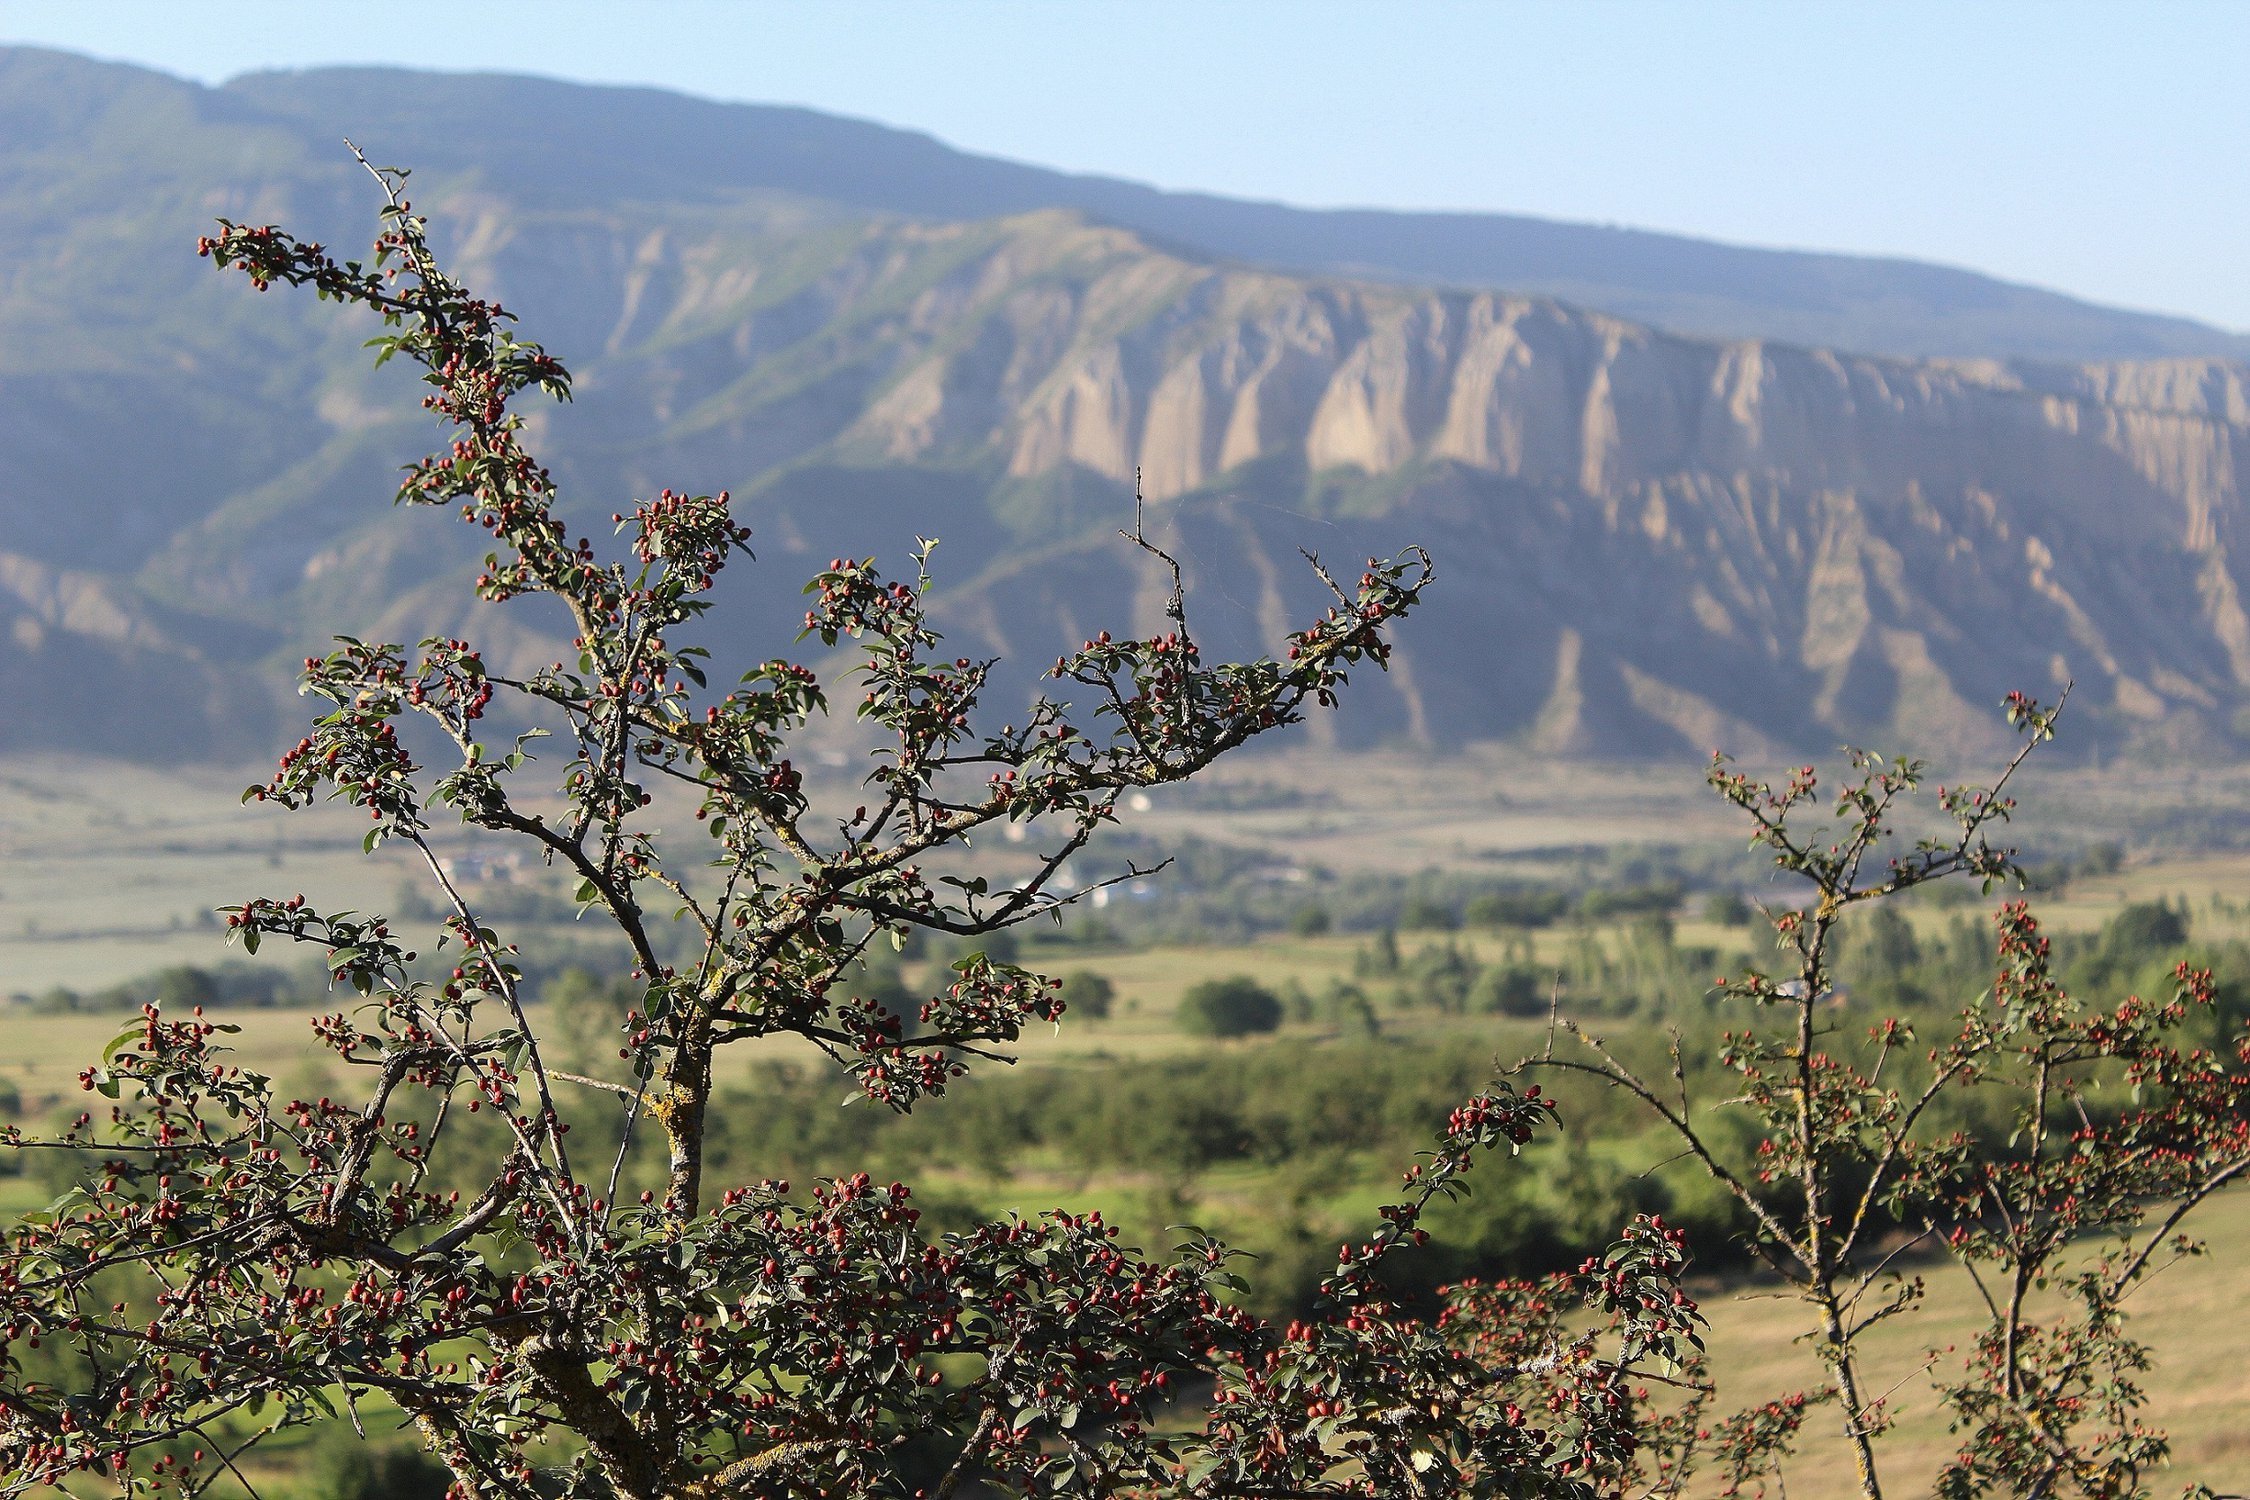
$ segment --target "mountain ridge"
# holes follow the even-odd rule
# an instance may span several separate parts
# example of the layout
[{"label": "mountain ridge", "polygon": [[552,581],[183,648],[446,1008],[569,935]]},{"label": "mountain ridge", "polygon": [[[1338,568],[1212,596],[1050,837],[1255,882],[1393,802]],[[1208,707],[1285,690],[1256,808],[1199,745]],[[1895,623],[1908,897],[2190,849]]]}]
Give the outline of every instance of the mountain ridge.
[{"label": "mountain ridge", "polygon": [[[70,74],[70,93],[112,94],[128,79],[186,90],[205,114],[233,111],[240,123],[287,124],[326,143],[354,132],[376,153],[439,171],[503,172],[521,201],[553,205],[585,192],[611,199],[639,190],[678,202],[751,187],[794,191],[875,211],[948,218],[994,217],[1049,206],[1071,207],[1197,253],[1306,272],[1541,293],[1682,333],[1753,337],[1911,356],[1986,354],[2064,359],[2146,357],[2184,353],[2250,358],[2250,335],[2163,314],[2119,310],[1975,271],[1906,258],[1749,246],[1649,230],[1505,214],[1353,208],[1318,209],[1159,188],[1097,174],[1064,172],[957,150],[923,133],[798,107],[713,101],[657,90],[502,74],[454,74],[360,67],[249,73],[210,89],[150,71],[33,48],[0,48],[0,71],[31,64]],[[51,128],[45,110],[2,117],[19,137]]]},{"label": "mountain ridge", "polygon": [[[660,486],[736,490],[762,560],[711,623],[720,638],[754,652],[786,644],[800,608],[791,577],[841,553],[899,558],[914,534],[942,534],[936,612],[965,647],[1010,658],[1002,694],[1027,691],[1029,670],[1100,628],[1155,628],[1162,597],[1114,539],[1140,475],[1155,523],[1189,566],[1198,623],[1214,651],[1259,652],[1322,600],[1297,548],[1348,560],[1421,541],[1441,564],[1428,613],[1407,625],[1392,675],[1355,685],[1346,714],[1317,728],[1334,745],[1512,740],[1561,754],[1793,753],[1846,740],[1965,755],[1994,747],[1997,697],[2079,681],[2078,744],[2094,751],[2237,756],[2250,741],[2250,574],[2239,554],[2250,373],[2218,357],[2096,362],[1888,357],[1666,333],[1550,298],[1304,274],[1189,252],[1065,205],[983,220],[887,214],[774,188],[605,204],[519,180],[503,165],[417,174],[415,194],[469,283],[506,303],[579,373],[577,402],[533,420],[580,525]],[[267,102],[171,82],[141,87],[128,72],[0,151],[0,561],[0,748],[124,748],[149,756],[247,754],[299,714],[280,667],[334,628],[370,635],[477,634],[502,662],[550,659],[556,622],[463,604],[458,585],[481,548],[461,529],[374,503],[431,435],[399,373],[367,370],[360,326],[304,299],[254,299],[183,252],[210,215],[278,220],[346,245],[371,222],[364,184]],[[76,65],[0,55],[0,126]]]},{"label": "mountain ridge", "polygon": [[[447,89],[446,80],[468,78],[493,91],[493,112],[541,119],[543,131],[569,130],[570,160],[600,163],[609,142],[637,141],[629,159],[644,170],[679,131],[725,144],[696,153],[696,172],[669,190],[710,192],[715,183],[786,188],[891,212],[980,219],[1051,206],[1071,207],[1199,253],[1313,273],[1537,292],[1688,334],[1763,337],[1909,356],[1992,354],[2045,358],[2148,357],[2179,352],[2250,358],[2250,336],[2160,314],[2123,312],[1974,271],[1903,258],[1745,246],[1656,231],[1500,214],[1355,208],[1317,209],[1156,188],[1103,175],[1061,172],[960,151],[924,134],[804,109],[694,99],[653,89],[605,88],[504,75],[445,75],[353,67],[249,74],[223,85],[269,108],[337,128],[380,125],[419,160],[447,163],[459,139],[490,143],[493,131],[455,113],[465,89]],[[764,130],[782,138],[764,154],[742,138]],[[850,173],[834,167],[847,154],[858,157]]]}]

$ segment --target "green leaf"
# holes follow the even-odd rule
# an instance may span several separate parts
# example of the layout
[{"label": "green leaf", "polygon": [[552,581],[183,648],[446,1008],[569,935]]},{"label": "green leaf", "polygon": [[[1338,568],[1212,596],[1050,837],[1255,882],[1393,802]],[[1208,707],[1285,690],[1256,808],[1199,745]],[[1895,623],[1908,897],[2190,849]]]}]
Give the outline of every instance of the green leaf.
[{"label": "green leaf", "polygon": [[1183,1467],[1183,1479],[1191,1486],[1210,1476],[1220,1466],[1221,1458],[1218,1453],[1209,1449],[1202,1449],[1188,1456]]},{"label": "green leaf", "polygon": [[145,1027],[141,1024],[137,1023],[119,1032],[101,1051],[100,1060],[105,1065],[111,1063],[119,1052],[123,1050],[127,1044],[135,1041],[145,1035]]}]

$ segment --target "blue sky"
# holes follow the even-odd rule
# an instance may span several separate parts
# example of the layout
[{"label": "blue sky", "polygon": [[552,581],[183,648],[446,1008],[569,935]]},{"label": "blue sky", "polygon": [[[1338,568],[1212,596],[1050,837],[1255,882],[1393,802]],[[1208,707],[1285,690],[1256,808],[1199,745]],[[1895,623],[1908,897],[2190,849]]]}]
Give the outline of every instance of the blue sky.
[{"label": "blue sky", "polygon": [[1486,209],[1658,228],[1751,243],[1907,255],[1962,265],[2112,303],[2175,312],[2250,330],[2250,3],[1702,3],[1590,0],[1568,5],[1452,0],[1080,0],[843,0],[788,5],[750,0],[393,0],[224,9],[172,0],[0,0],[0,39],[71,48],[215,82],[243,70],[360,61],[652,84],[717,98],[794,103],[921,129],[970,150],[1143,181],[1307,204]]}]

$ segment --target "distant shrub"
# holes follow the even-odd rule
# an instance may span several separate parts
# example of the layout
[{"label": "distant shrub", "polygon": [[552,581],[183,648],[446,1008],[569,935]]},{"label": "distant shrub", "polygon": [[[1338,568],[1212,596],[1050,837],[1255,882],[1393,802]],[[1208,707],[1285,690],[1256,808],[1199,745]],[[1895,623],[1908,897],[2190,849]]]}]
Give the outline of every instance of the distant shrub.
[{"label": "distant shrub", "polygon": [[1922,956],[1920,945],[1911,925],[1894,906],[1880,905],[1873,910],[1859,930],[1851,934],[1850,943],[1855,956],[1861,955],[1879,974],[1903,974],[1920,963]]},{"label": "distant shrub", "polygon": [[1247,976],[1231,976],[1199,983],[1187,991],[1176,1014],[1179,1026],[1190,1034],[1218,1038],[1233,1038],[1276,1031],[1283,1018],[1283,1004],[1272,992]]},{"label": "distant shrub", "polygon": [[2128,904],[2113,917],[2103,930],[2102,947],[2112,957],[2119,960],[2129,960],[2167,954],[2185,944],[2189,936],[2188,921],[2183,913],[2162,902]]},{"label": "distant shrub", "polygon": [[213,968],[184,965],[169,966],[88,993],[57,987],[33,999],[34,1010],[43,1013],[133,1011],[145,1004],[154,1004],[170,1015],[184,1014],[196,1008],[269,1007],[285,1003],[292,983],[289,972],[271,963],[257,964],[232,959]]},{"label": "distant shrub", "polygon": [[1112,1013],[1116,988],[1110,979],[1093,971],[1077,970],[1064,977],[1062,992],[1067,1014],[1094,1021],[1107,1020]]},{"label": "distant shrub", "polygon": [[2122,866],[2124,855],[2123,847],[2114,842],[2105,842],[2091,846],[2082,853],[2076,864],[2077,872],[2082,875],[2103,876],[2113,874]]},{"label": "distant shrub", "polygon": [[1627,931],[1632,941],[1661,950],[1670,950],[1676,945],[1676,923],[1669,910],[1658,910],[1636,914],[1628,925]]},{"label": "distant shrub", "polygon": [[1417,893],[1409,896],[1401,906],[1397,924],[1400,930],[1451,931],[1460,927],[1460,915],[1451,905],[1434,896]]},{"label": "distant shrub", "polygon": [[1470,1008],[1483,1013],[1525,1017],[1543,1014],[1548,1008],[1547,985],[1539,971],[1527,965],[1490,966],[1480,974],[1470,994]]},{"label": "distant shrub", "polygon": [[1394,929],[1385,926],[1377,932],[1369,948],[1361,950],[1355,955],[1355,972],[1361,976],[1397,974],[1402,964]]},{"label": "distant shrub", "polygon": [[1611,917],[1671,912],[1679,906],[1683,893],[1677,884],[1661,883],[1585,892],[1578,901],[1578,914],[1589,920],[1602,920]]},{"label": "distant shrub", "polygon": [[1302,906],[1291,916],[1290,931],[1297,936],[1317,936],[1330,932],[1332,925],[1332,920],[1326,908],[1316,903]]},{"label": "distant shrub", "polygon": [[83,998],[75,991],[67,987],[58,985],[49,988],[32,998],[31,1007],[33,1013],[46,1015],[72,1013],[82,1008]]},{"label": "distant shrub", "polygon": [[555,1053],[566,1068],[597,1072],[614,1054],[626,1013],[645,1000],[646,985],[623,977],[604,977],[585,967],[569,966],[537,986],[537,998],[549,1008]]},{"label": "distant shrub", "polygon": [[1553,923],[1568,907],[1568,898],[1559,891],[1527,890],[1486,892],[1471,899],[1465,908],[1464,917],[1469,924],[1481,927],[1543,927]]},{"label": "distant shrub", "polygon": [[339,1422],[326,1430],[311,1448],[307,1494],[314,1500],[444,1500],[453,1479],[443,1462],[418,1449],[372,1443],[357,1436],[349,1427]]},{"label": "distant shrub", "polygon": [[1738,892],[1730,890],[1720,890],[1709,893],[1703,902],[1702,915],[1705,921],[1725,927],[1742,927],[1750,925],[1754,912],[1750,903]]},{"label": "distant shrub", "polygon": [[1456,1014],[1466,1010],[1470,992],[1478,976],[1479,967],[1473,957],[1465,953],[1452,940],[1443,945],[1432,944],[1422,948],[1405,967],[1400,997],[1403,1002]]},{"label": "distant shrub", "polygon": [[161,969],[154,977],[150,998],[164,1010],[175,1013],[199,1006],[211,1006],[219,1000],[220,990],[210,974],[199,968],[181,965]]}]

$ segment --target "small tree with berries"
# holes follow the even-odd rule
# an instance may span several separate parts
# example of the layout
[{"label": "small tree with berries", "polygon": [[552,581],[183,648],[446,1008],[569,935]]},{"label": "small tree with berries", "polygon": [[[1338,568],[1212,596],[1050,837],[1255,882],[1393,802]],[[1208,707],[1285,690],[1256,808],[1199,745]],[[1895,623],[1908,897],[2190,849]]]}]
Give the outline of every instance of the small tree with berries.
[{"label": "small tree with berries", "polygon": [[[882,746],[855,811],[819,813],[788,749],[828,700],[813,670],[783,658],[723,669],[694,633],[712,588],[749,542],[725,497],[665,493],[618,516],[619,551],[569,531],[515,406],[528,393],[568,396],[566,369],[438,267],[397,171],[373,169],[387,200],[371,262],[343,262],[274,228],[226,224],[200,247],[216,264],[380,314],[379,357],[416,364],[452,445],[408,469],[400,502],[453,508],[493,538],[480,597],[543,600],[573,622],[575,660],[508,677],[460,638],[403,646],[350,640],[304,665],[305,692],[334,706],[249,795],[297,808],[329,794],[366,809],[369,839],[417,850],[447,911],[435,934],[293,899],[251,899],[226,915],[239,942],[311,944],[351,1002],[315,1028],[359,1086],[351,1098],[293,1099],[229,1059],[219,1024],[151,1009],[83,1077],[96,1105],[58,1137],[10,1143],[78,1158],[83,1186],[11,1227],[0,1263],[0,1487],[9,1493],[96,1477],[132,1496],[243,1484],[246,1452],[307,1422],[408,1423],[468,1496],[1182,1495],[1591,1495],[1676,1485],[1684,1448],[1639,1434],[1650,1382],[1694,1393],[1696,1309],[1677,1289],[1679,1235],[1644,1223],[1577,1275],[1534,1287],[1464,1288],[1436,1318],[1393,1305],[1382,1272],[1483,1152],[1528,1141],[1550,1107],[1502,1081],[1462,1106],[1367,1240],[1344,1248],[1310,1318],[1275,1328],[1231,1305],[1232,1254],[1198,1233],[1167,1254],[1126,1247],[1098,1214],[1052,1213],[934,1234],[902,1184],[707,1180],[705,1147],[718,1049],[781,1036],[821,1049],[877,1105],[906,1112],[1063,1011],[1057,981],[972,953],[921,1007],[918,1028],[848,989],[869,948],[927,930],[973,939],[1064,905],[1052,879],[1136,789],[1178,781],[1333,697],[1423,593],[1427,558],[1375,561],[1273,661],[1207,663],[1189,627],[1177,566],[1136,524],[1128,538],[1171,576],[1167,628],[1149,639],[1100,638],[1054,664],[1062,691],[995,733],[978,712],[991,664],[945,655],[925,613],[928,546],[905,581],[841,559],[812,580],[806,634],[855,654],[856,712]],[[526,1006],[517,951],[447,876],[428,839],[441,815],[524,843],[575,880],[579,902],[613,926],[635,959],[641,998],[620,1020],[610,1077],[560,1072]],[[1049,852],[1019,885],[937,875],[934,861],[990,825],[1037,820]],[[697,808],[690,846],[658,837],[650,804],[661,787]],[[559,795],[523,792],[540,732],[562,747]],[[685,959],[657,936],[672,917],[694,934]]]},{"label": "small tree with berries", "polygon": [[[2212,975],[2180,962],[2170,996],[2097,1007],[2071,998],[2051,976],[2049,943],[2023,901],[1999,907],[1993,983],[1922,1036],[1909,1016],[1853,1016],[1834,979],[1837,936],[1864,911],[1939,879],[1978,879],[1986,890],[2020,875],[2011,850],[1992,841],[2016,807],[2006,788],[2034,747],[2052,736],[2058,710],[2013,693],[2006,710],[2024,742],[1990,787],[1939,787],[1939,834],[1908,841],[1894,829],[1923,767],[1858,752],[1825,817],[1815,768],[1800,767],[1779,784],[1752,778],[1716,756],[1708,782],[1751,821],[1753,841],[1803,896],[1768,913],[1783,963],[1777,975],[1754,968],[1718,982],[1717,997],[1738,1007],[1719,1054],[1730,1097],[1698,1102],[1690,1086],[1698,1065],[1672,1036],[1669,1079],[1650,1079],[1596,1034],[1560,1016],[1546,1052],[1524,1065],[1585,1073],[1638,1098],[1738,1205],[1752,1251],[1804,1303],[1806,1340],[1826,1372],[1826,1382],[1745,1414],[1765,1440],[1760,1462],[1778,1463],[1817,1404],[1834,1405],[1866,1500],[1900,1489],[1883,1444],[1899,1396],[1869,1379],[1869,1334],[1919,1306],[1933,1259],[1952,1261],[1988,1315],[1965,1360],[1933,1349],[1924,1364],[1961,1446],[1936,1475],[1913,1475],[1911,1494],[2125,1499],[2146,1495],[2169,1451],[2163,1434],[2141,1421],[2148,1351],[2126,1333],[2125,1300],[2156,1268],[2200,1248],[2180,1232],[2196,1206],[2250,1171],[2250,1035],[2208,1044]],[[1753,1148],[1747,1161],[1728,1152],[1717,1112],[1747,1114]]]}]

